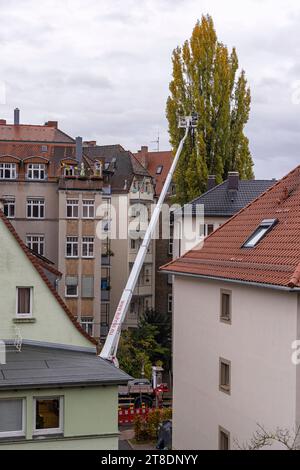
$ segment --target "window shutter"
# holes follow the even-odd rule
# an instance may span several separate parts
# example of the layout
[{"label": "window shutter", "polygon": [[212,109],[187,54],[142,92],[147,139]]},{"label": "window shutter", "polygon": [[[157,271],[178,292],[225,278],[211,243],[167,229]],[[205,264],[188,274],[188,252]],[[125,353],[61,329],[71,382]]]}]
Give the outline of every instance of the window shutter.
[{"label": "window shutter", "polygon": [[93,298],[94,296],[94,277],[90,276],[83,276],[82,279],[82,297],[89,298]]},{"label": "window shutter", "polygon": [[0,400],[0,432],[7,432],[22,431],[22,400]]}]

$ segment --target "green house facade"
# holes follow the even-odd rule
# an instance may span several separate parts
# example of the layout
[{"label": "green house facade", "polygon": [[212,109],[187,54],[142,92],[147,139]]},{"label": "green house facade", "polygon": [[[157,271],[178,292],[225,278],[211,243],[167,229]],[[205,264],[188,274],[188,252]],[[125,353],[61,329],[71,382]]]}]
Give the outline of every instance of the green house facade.
[{"label": "green house facade", "polygon": [[35,257],[19,238],[13,227],[0,210],[0,367],[0,450],[9,449],[87,449],[110,450],[118,448],[118,385],[127,383],[130,377],[126,374],[97,356],[95,341],[81,328],[56,292],[53,280],[54,272],[48,273],[44,262]]}]

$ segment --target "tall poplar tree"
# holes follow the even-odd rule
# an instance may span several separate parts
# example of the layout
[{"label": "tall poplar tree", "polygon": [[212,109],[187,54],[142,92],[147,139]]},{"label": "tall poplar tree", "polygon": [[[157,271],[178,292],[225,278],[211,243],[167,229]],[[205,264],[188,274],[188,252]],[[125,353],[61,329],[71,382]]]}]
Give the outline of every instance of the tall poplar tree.
[{"label": "tall poplar tree", "polygon": [[183,130],[178,128],[178,116],[190,115],[192,111],[198,112],[199,117],[197,130],[193,137],[189,136],[182,152],[175,175],[177,202],[182,204],[192,200],[207,189],[207,178],[209,174],[215,174],[217,183],[226,179],[228,171],[238,171],[242,179],[253,179],[253,163],[249,147],[249,142],[244,133],[244,127],[248,120],[249,116],[251,97],[244,71],[238,72],[238,60],[236,51],[233,47],[230,55],[226,46],[218,41],[212,18],[208,15],[197,22],[189,41],[185,41],[182,47],[177,47],[173,52],[172,60],[173,66],[172,79],[169,86],[170,94],[167,101],[166,113],[169,124],[170,143],[175,151],[183,134]]}]

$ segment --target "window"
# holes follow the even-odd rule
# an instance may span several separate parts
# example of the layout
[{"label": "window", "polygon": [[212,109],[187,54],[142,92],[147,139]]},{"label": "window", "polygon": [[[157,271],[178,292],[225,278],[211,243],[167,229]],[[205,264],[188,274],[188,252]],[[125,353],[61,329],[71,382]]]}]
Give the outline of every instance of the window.
[{"label": "window", "polygon": [[68,297],[78,297],[78,277],[76,276],[66,276],[65,283],[65,296]]},{"label": "window", "polygon": [[16,171],[16,164],[12,163],[0,163],[0,179],[16,179],[17,176]]},{"label": "window", "polygon": [[144,275],[145,285],[151,285],[151,269],[149,267],[145,267],[144,270]]},{"label": "window", "polygon": [[173,298],[172,294],[168,294],[168,313],[172,313],[173,303]]},{"label": "window", "polygon": [[84,200],[82,201],[83,205],[83,218],[94,218],[94,211],[95,201],[93,200]]},{"label": "window", "polygon": [[42,153],[43,152],[47,152],[48,150],[48,146],[46,145],[42,145],[41,148]]},{"label": "window", "polygon": [[14,218],[15,216],[15,198],[13,197],[6,198],[4,197],[5,198],[4,205],[4,214],[5,214],[7,218]]},{"label": "window", "polygon": [[79,208],[79,201],[77,200],[72,200],[68,199],[67,202],[67,218],[78,218]]},{"label": "window", "polygon": [[0,438],[13,437],[20,437],[25,436],[25,399],[0,399]]},{"label": "window", "polygon": [[27,169],[27,177],[28,179],[39,180],[44,180],[46,176],[45,165],[46,164],[28,164]]},{"label": "window", "polygon": [[93,336],[93,325],[94,327],[93,317],[82,317],[81,320],[81,325],[82,327],[86,332],[88,334],[91,336]]},{"label": "window", "polygon": [[242,247],[245,248],[252,248],[256,246],[261,240],[274,226],[277,222],[279,220],[275,219],[264,219],[259,226],[247,240]]},{"label": "window", "polygon": [[231,365],[230,361],[220,358],[219,363],[219,389],[224,392],[230,394],[230,381],[231,369]]},{"label": "window", "polygon": [[66,165],[68,166],[64,166],[64,176],[75,176],[75,168],[74,166]]},{"label": "window", "polygon": [[32,314],[32,291],[33,291],[32,287],[18,287],[17,290],[17,307],[16,311],[17,315],[26,316],[31,316]]},{"label": "window", "polygon": [[131,239],[130,242],[130,244],[131,250],[135,250],[136,248],[136,241],[135,239]]},{"label": "window", "polygon": [[78,256],[78,237],[76,237],[68,236],[66,242],[66,257],[69,258],[77,258]]},{"label": "window", "polygon": [[83,237],[82,240],[82,257],[85,258],[90,258],[94,257],[94,237]]},{"label": "window", "polygon": [[214,230],[214,225],[212,224],[205,224],[205,236],[207,236],[211,234]]},{"label": "window", "polygon": [[27,235],[26,239],[26,243],[28,247],[29,248],[36,253],[42,256],[44,256],[45,248],[45,242],[44,235]]},{"label": "window", "polygon": [[38,199],[31,198],[27,199],[27,218],[44,218],[45,214],[45,203],[44,199]]},{"label": "window", "polygon": [[221,290],[221,301],[220,316],[220,320],[227,323],[231,323],[231,291]]},{"label": "window", "polygon": [[158,175],[160,175],[162,173],[163,167],[164,166],[161,165],[157,166],[156,173]]},{"label": "window", "polygon": [[84,298],[94,298],[94,277],[92,276],[83,276],[82,279],[82,288],[81,297]]},{"label": "window", "polygon": [[172,238],[170,238],[168,242],[168,255],[172,256],[173,254],[174,239]]},{"label": "window", "polygon": [[172,285],[173,283],[173,276],[172,274],[168,274],[167,277],[167,284]]},{"label": "window", "polygon": [[223,428],[219,426],[219,450],[230,450],[230,433],[226,430]]},{"label": "window", "polygon": [[59,397],[39,398],[34,398],[34,435],[55,434],[59,434],[63,432],[63,397]]}]

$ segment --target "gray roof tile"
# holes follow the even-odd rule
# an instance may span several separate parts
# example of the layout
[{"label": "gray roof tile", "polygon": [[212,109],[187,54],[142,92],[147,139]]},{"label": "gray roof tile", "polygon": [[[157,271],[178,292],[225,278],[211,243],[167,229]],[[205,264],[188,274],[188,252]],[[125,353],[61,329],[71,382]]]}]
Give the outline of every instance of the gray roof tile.
[{"label": "gray roof tile", "polygon": [[276,183],[276,180],[240,180],[238,190],[228,190],[228,179],[226,181],[216,186],[191,202],[193,214],[195,214],[195,208],[197,205],[204,204],[204,216],[219,216],[230,217],[236,213],[247,205]]},{"label": "gray roof tile", "polygon": [[55,386],[96,385],[113,384],[117,385],[126,383],[131,377],[116,367],[90,352],[74,351],[38,346],[23,345],[21,353],[11,349],[7,353],[6,364],[0,364],[0,390],[7,389],[20,389],[38,387],[50,388]]}]

